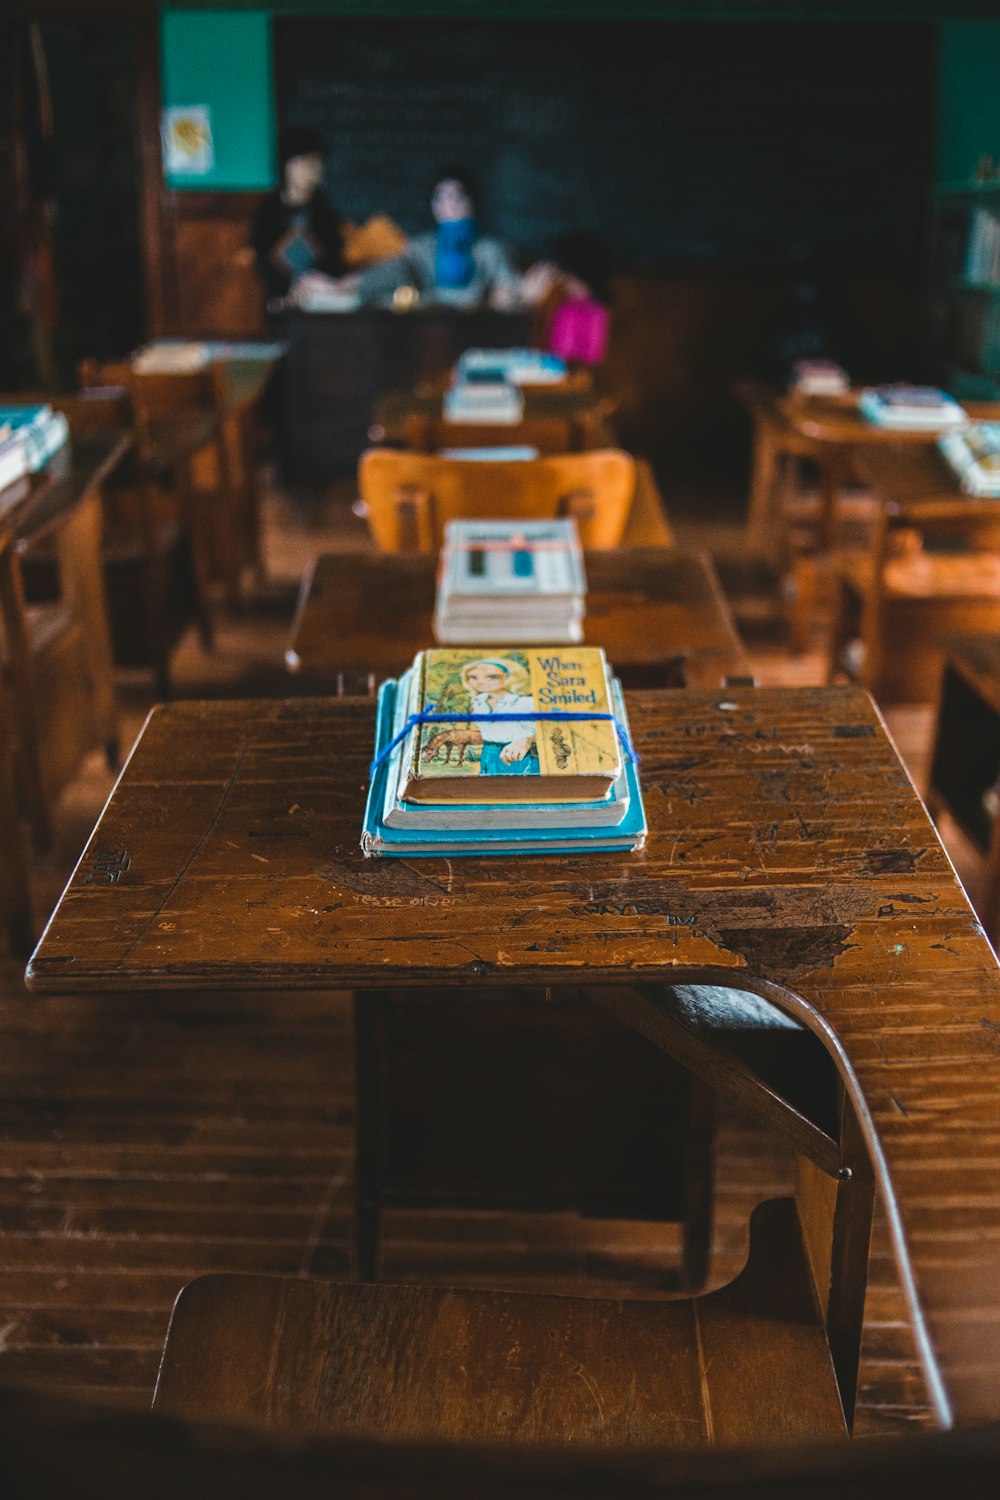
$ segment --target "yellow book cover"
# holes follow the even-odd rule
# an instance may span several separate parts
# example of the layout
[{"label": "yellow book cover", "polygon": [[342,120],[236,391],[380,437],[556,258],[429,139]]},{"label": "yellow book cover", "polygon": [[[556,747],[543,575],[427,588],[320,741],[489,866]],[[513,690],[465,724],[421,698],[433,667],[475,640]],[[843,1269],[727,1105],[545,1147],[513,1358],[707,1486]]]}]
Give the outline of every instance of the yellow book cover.
[{"label": "yellow book cover", "polygon": [[[407,773],[400,793],[406,800],[429,803],[455,802],[522,803],[583,801],[605,797],[622,768],[622,753],[614,720],[586,718],[586,712],[610,714],[607,661],[600,647],[563,646],[480,650],[443,648],[421,652],[416,661],[419,711],[470,716],[451,722],[421,724],[411,735],[406,751]],[[537,714],[573,715],[565,718],[537,718]]]}]

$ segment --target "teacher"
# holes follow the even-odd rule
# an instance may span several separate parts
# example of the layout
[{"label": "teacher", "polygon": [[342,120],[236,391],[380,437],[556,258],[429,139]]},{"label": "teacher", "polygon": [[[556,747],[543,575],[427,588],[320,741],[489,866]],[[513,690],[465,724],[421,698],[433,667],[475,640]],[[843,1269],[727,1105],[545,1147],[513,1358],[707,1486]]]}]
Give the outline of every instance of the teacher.
[{"label": "teacher", "polygon": [[279,312],[294,296],[304,282],[341,277],[345,270],[341,222],[321,190],[327,144],[318,132],[307,126],[291,126],[282,131],[279,141],[280,185],[262,199],[255,215],[251,236],[258,272],[266,290],[268,312]]},{"label": "teacher", "polygon": [[511,265],[502,242],[480,235],[476,214],[476,191],[469,173],[450,169],[438,175],[431,194],[431,210],[436,229],[412,239],[403,253],[362,272],[356,286],[363,303],[389,300],[401,288],[412,287],[422,301],[458,307],[472,307],[485,303],[501,309],[518,305],[521,300],[521,279]]}]

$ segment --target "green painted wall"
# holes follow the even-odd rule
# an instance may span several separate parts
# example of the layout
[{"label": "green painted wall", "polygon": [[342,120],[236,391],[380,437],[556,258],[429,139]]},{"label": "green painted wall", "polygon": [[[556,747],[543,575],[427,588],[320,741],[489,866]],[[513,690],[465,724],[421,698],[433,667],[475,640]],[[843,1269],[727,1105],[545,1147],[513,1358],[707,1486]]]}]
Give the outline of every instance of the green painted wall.
[{"label": "green painted wall", "polygon": [[1000,164],[1000,20],[948,20],[940,25],[938,143],[938,180],[956,182],[971,178],[981,154],[992,155]]},{"label": "green painted wall", "polygon": [[172,187],[196,190],[242,190],[268,188],[274,183],[274,109],[271,56],[271,20],[269,12],[164,10],[161,19],[161,58],[164,106],[209,105],[215,150],[214,167],[205,176],[168,176]]}]

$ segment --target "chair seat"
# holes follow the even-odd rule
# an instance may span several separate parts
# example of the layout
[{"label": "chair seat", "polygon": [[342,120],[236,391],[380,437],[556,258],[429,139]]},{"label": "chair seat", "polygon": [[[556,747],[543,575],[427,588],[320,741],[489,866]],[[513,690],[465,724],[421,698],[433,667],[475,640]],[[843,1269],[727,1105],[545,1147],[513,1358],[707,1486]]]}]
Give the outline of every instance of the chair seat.
[{"label": "chair seat", "polygon": [[[933,554],[920,552],[913,556],[890,559],[885,568],[884,591],[886,597],[902,599],[943,599],[962,598],[1000,600],[1000,556],[987,552],[956,554]],[[841,576],[862,599],[871,592],[873,584],[871,561],[862,557],[845,557],[840,566]]]},{"label": "chair seat", "polygon": [[751,1224],[751,1253],[742,1275],[723,1290],[690,1300],[612,1300],[238,1276],[203,1277],[183,1290],[174,1309],[153,1405],[171,1415],[301,1430],[321,1430],[346,1437],[457,1443],[498,1442],[609,1448],[779,1441],[846,1433],[822,1318],[818,1309],[794,1202],[779,1199],[758,1209]]}]

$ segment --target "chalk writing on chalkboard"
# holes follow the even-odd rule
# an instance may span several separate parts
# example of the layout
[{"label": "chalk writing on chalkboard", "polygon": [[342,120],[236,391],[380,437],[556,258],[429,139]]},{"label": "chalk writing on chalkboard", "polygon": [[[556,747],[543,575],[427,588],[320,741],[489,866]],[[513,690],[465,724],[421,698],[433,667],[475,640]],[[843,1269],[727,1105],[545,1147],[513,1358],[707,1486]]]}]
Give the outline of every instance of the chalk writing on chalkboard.
[{"label": "chalk writing on chalkboard", "polygon": [[558,229],[584,228],[604,234],[621,266],[782,266],[810,254],[865,270],[904,272],[916,266],[924,184],[930,177],[933,34],[926,24],[719,22],[369,20],[351,17],[278,18],[275,24],[279,116],[321,128],[331,144],[327,186],[340,211],[357,220],[386,211],[410,233],[429,227],[428,194],[434,174],[452,162],[472,166],[484,187],[484,226],[530,259]]}]

